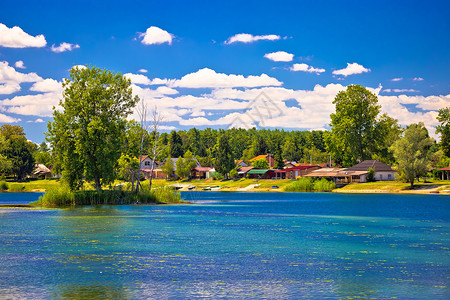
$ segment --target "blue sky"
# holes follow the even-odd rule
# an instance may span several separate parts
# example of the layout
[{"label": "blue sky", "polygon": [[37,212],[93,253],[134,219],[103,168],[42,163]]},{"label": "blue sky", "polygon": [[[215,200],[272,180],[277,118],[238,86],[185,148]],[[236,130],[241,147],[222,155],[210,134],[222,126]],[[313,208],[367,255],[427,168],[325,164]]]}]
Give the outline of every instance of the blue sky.
[{"label": "blue sky", "polygon": [[[51,120],[51,108],[61,98],[61,82],[72,66],[88,64],[126,74],[133,81],[133,91],[151,107],[156,106],[165,117],[165,130],[208,127],[225,128],[232,126],[278,128],[305,130],[328,129],[329,114],[335,110],[332,102],[336,93],[350,84],[362,84],[377,94],[383,110],[404,125],[423,120],[433,135],[437,109],[450,105],[450,22],[448,1],[248,1],[207,2],[199,1],[11,1],[3,4],[0,13],[0,122],[24,126],[28,138],[35,142],[43,141],[47,121]],[[271,107],[278,113],[262,112],[261,107]],[[264,94],[265,103],[253,100]]]}]

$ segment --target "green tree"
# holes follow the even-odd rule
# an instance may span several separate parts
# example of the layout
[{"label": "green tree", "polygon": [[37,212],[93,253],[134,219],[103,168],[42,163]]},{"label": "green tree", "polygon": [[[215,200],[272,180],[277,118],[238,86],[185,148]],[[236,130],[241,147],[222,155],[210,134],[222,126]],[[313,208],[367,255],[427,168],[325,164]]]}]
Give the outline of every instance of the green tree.
[{"label": "green tree", "polygon": [[429,167],[433,159],[433,156],[430,149],[434,142],[434,140],[428,136],[428,132],[423,123],[421,123],[409,125],[404,132],[404,136],[393,144],[390,148],[398,164],[398,170],[401,178],[411,183],[412,188],[414,184],[414,179],[425,174]]},{"label": "green tree", "polygon": [[269,165],[266,159],[264,157],[263,159],[255,160],[256,161],[252,162],[252,166],[256,168],[265,169],[269,169]]},{"label": "green tree", "polygon": [[173,157],[178,157],[183,155],[183,147],[182,140],[180,136],[176,131],[172,131],[170,136],[169,141],[170,155]]},{"label": "green tree", "polygon": [[123,180],[125,180],[131,183],[131,190],[135,189],[134,188],[134,183],[137,178],[137,171],[139,167],[139,160],[137,157],[128,155],[129,154],[122,154],[118,160],[117,163],[117,167],[118,177]]},{"label": "green tree", "polygon": [[61,165],[63,177],[67,180],[71,189],[78,189],[82,184],[83,176],[89,181],[93,181],[97,190],[101,190],[103,184],[111,183],[114,179],[114,167],[121,154],[122,138],[126,123],[126,119],[139,99],[132,96],[130,80],[126,79],[119,73],[114,73],[94,67],[73,67],[70,71],[70,78],[64,81],[63,99],[60,100],[61,112],[54,108],[53,121],[48,124],[47,140],[51,143],[55,158]]},{"label": "green tree", "polygon": [[228,174],[235,166],[234,158],[232,157],[227,135],[223,131],[218,139],[216,146],[217,150],[215,156],[215,168],[218,173],[228,178]]},{"label": "green tree", "polygon": [[174,166],[173,161],[170,155],[166,158],[166,159],[164,164],[161,169],[166,174],[168,179],[171,179],[174,171]]},{"label": "green tree", "polygon": [[188,169],[189,162],[188,162],[183,158],[181,156],[177,159],[176,163],[176,167],[175,174],[180,178],[184,178],[189,177],[190,173],[190,169]]},{"label": "green tree", "polygon": [[380,112],[377,96],[360,85],[349,85],[346,90],[338,93],[333,102],[335,105],[335,113],[330,114],[332,133],[336,138],[327,139],[329,143],[338,143],[335,145],[328,145],[328,150],[334,151],[334,156],[345,165],[351,165],[358,161],[361,161],[372,158],[375,132],[377,124],[377,117]]},{"label": "green tree", "polygon": [[17,180],[22,180],[29,174],[33,171],[35,163],[34,158],[32,152],[33,152],[34,144],[26,140],[24,136],[12,135],[8,141],[7,147],[3,154],[11,164],[11,171],[17,178]]},{"label": "green tree", "polygon": [[440,144],[441,148],[444,152],[444,156],[450,157],[450,107],[446,107],[439,110],[438,114],[437,119],[440,123],[440,125],[436,126],[436,133],[440,134]]},{"label": "green tree", "polygon": [[197,164],[191,151],[189,150],[187,150],[184,156],[185,172],[189,178],[191,174],[191,170],[195,168],[197,165]]}]

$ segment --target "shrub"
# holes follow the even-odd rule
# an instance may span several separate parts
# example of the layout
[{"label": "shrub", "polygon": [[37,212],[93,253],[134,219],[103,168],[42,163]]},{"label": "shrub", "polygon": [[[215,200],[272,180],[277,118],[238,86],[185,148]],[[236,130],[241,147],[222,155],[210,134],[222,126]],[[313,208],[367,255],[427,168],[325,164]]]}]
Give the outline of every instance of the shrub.
[{"label": "shrub", "polygon": [[317,191],[330,191],[336,188],[336,187],[335,183],[324,178],[319,179],[321,180],[316,180],[314,183],[314,190]]},{"label": "shrub", "polygon": [[285,191],[290,192],[310,191],[312,191],[314,187],[313,180],[310,178],[300,177],[300,178],[290,183],[285,187]]},{"label": "shrub", "polygon": [[7,182],[3,181],[0,181],[0,189],[1,191],[5,191],[8,190],[9,186],[8,186]]},{"label": "shrub", "polygon": [[71,206],[75,205],[75,196],[73,192],[66,186],[61,186],[59,187],[55,187],[47,190],[45,194],[39,198],[39,200],[30,204],[35,206],[54,207],[58,207]]},{"label": "shrub", "polygon": [[367,176],[367,182],[375,182],[375,169],[371,167],[366,171],[368,171]]},{"label": "shrub", "polygon": [[9,190],[12,191],[23,191],[25,189],[25,185],[24,184],[16,183],[12,183],[11,185],[10,183]]}]

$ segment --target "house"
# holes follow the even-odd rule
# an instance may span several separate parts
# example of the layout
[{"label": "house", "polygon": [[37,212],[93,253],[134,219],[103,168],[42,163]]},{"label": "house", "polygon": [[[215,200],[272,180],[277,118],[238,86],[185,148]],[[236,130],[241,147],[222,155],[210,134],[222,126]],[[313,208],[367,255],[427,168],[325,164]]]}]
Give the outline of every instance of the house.
[{"label": "house", "polygon": [[[152,168],[153,160],[147,155],[142,155],[141,158],[140,162],[140,166],[141,170],[144,169],[150,169]],[[157,161],[155,163],[155,167],[153,168],[157,168],[160,167]]]},{"label": "house", "polygon": [[442,180],[450,180],[450,167],[444,167],[446,168],[441,168],[437,170],[440,171],[442,172]]},{"label": "house", "polygon": [[278,179],[295,179],[299,177],[302,177],[311,172],[320,168],[321,167],[313,165],[310,165],[306,166],[296,166],[289,168],[278,170],[275,171],[275,178]]},{"label": "house", "polygon": [[248,167],[248,165],[242,160],[235,160],[236,166],[239,167]]},{"label": "house", "polygon": [[160,162],[157,161],[153,162],[153,160],[147,155],[142,155],[140,161],[140,168],[142,172],[144,175],[145,179],[149,179],[152,171],[152,165],[154,162],[153,173],[153,178],[156,178],[161,179],[166,178],[166,176],[162,171],[160,167]]},{"label": "house", "polygon": [[210,167],[195,167],[195,168],[191,170],[191,177],[197,179],[206,179],[207,177],[208,172],[212,170],[214,168]]},{"label": "house", "polygon": [[247,176],[248,171],[249,171],[254,168],[250,166],[251,167],[242,167],[237,169],[238,175],[239,178],[243,178]]},{"label": "house", "polygon": [[275,163],[275,161],[271,154],[268,154],[264,155],[259,155],[249,160],[250,165],[254,162],[261,159],[266,159],[266,160],[268,164],[271,169],[274,167]]},{"label": "house", "polygon": [[324,168],[313,171],[304,177],[329,178],[337,184],[345,184],[359,182],[367,182],[368,169],[372,167],[375,171],[375,180],[379,181],[383,181],[394,180],[396,171],[392,170],[391,166],[375,160],[366,160],[352,167],[348,168]]},{"label": "house", "polygon": [[[369,168],[374,168],[375,172],[374,176],[376,181],[391,181],[395,180],[396,171],[391,169],[393,168],[386,164],[376,160],[366,160],[352,167],[345,169],[346,172],[362,172],[366,171],[367,172]],[[360,182],[367,182],[367,174],[361,174],[360,178]]]},{"label": "house", "polygon": [[275,178],[275,170],[267,169],[259,169],[253,168],[247,172],[247,178],[260,179],[270,179]]},{"label": "house", "polygon": [[43,164],[35,164],[35,170],[34,168],[32,175],[29,177],[33,178],[37,178],[41,177],[48,178],[52,177],[51,174],[51,170],[48,168]]},{"label": "house", "polygon": [[217,177],[219,176],[218,172],[216,172],[215,168],[214,168],[210,169],[210,170],[206,172],[206,178],[208,179],[210,178]]},{"label": "house", "polygon": [[294,167],[297,163],[298,162],[292,161],[286,161],[285,160],[284,165],[285,170],[286,168],[290,168]]}]

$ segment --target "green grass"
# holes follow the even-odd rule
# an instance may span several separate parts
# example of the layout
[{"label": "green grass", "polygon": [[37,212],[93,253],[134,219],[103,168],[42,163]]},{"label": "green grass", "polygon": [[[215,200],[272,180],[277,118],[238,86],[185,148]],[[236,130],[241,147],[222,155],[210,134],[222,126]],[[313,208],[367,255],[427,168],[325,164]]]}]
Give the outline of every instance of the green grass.
[{"label": "green grass", "polygon": [[416,191],[438,188],[436,189],[441,190],[450,189],[450,181],[434,180],[430,180],[426,182],[423,181],[419,182],[415,182],[412,190],[410,189],[410,183],[407,183],[399,181],[382,181],[366,183],[357,183],[349,184],[343,187],[335,190],[341,192],[347,192],[370,191],[378,192],[395,193],[405,191]]}]

